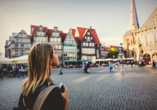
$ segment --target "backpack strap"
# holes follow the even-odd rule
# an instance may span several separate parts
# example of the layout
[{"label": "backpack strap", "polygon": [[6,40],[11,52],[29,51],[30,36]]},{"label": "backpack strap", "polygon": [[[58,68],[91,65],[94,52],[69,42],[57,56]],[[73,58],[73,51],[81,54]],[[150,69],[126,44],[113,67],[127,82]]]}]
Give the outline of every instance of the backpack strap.
[{"label": "backpack strap", "polygon": [[48,87],[39,94],[33,106],[33,109],[31,110],[40,110],[45,100],[51,91],[56,87],[58,86],[53,85]]}]

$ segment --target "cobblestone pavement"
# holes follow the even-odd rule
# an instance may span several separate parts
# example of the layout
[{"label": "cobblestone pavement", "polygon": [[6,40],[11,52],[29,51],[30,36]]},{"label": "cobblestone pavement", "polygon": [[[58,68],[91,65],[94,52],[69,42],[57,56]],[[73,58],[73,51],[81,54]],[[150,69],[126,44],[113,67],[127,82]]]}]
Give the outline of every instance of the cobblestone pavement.
[{"label": "cobblestone pavement", "polygon": [[[132,68],[129,66],[125,66],[124,71],[125,69],[125,73],[124,75],[120,74],[120,68],[115,68],[115,72],[113,73],[109,73],[109,67],[94,67],[90,69],[90,74],[82,74],[82,69],[80,68],[63,69],[63,75],[58,75],[59,69],[54,69],[52,76],[53,79],[56,85],[59,85],[60,82],[62,82],[66,85],[69,90],[69,96],[70,100],[69,110],[125,110],[157,110],[157,69],[143,68],[137,68],[139,67]],[[4,80],[0,79],[0,110],[11,110],[14,106],[18,106],[17,105],[21,91],[21,90],[18,89],[22,86],[22,82],[27,76],[19,78],[15,77],[4,77]]]}]

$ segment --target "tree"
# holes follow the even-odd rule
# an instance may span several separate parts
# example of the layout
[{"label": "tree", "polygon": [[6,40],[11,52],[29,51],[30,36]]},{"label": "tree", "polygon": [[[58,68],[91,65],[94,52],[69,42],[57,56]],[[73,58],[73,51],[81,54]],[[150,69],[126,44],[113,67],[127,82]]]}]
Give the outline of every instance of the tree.
[{"label": "tree", "polygon": [[115,57],[116,58],[118,57],[116,56],[120,53],[119,52],[117,49],[113,48],[111,48],[108,53],[106,58],[113,58],[113,54]]}]

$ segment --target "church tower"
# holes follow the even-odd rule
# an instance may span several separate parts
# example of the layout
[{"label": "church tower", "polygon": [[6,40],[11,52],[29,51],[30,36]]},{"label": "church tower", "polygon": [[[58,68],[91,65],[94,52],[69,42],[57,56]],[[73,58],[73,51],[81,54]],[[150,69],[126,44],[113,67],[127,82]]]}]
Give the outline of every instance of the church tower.
[{"label": "church tower", "polygon": [[130,21],[129,30],[134,30],[138,28],[139,28],[139,24],[136,10],[135,0],[132,0],[131,7],[130,17]]},{"label": "church tower", "polygon": [[131,6],[130,19],[129,30],[127,31],[123,37],[123,47],[124,53],[126,58],[135,57],[135,50],[136,52],[135,47],[135,38],[133,34],[133,32],[134,30],[139,28],[139,24],[136,10],[135,0],[131,0]]}]

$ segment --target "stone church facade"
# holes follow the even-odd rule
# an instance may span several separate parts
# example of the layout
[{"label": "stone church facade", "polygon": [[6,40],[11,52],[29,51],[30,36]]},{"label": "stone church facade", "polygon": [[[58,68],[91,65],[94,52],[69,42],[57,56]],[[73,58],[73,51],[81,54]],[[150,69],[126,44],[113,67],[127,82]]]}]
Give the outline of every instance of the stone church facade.
[{"label": "stone church facade", "polygon": [[130,19],[130,24],[129,31],[127,31],[123,37],[123,50],[127,58],[136,58],[137,61],[143,60],[148,61],[153,61],[153,60],[157,61],[157,8],[156,8],[146,21],[142,26],[143,27],[139,27],[137,15],[135,4],[135,2],[136,1],[132,0],[131,12]]}]

